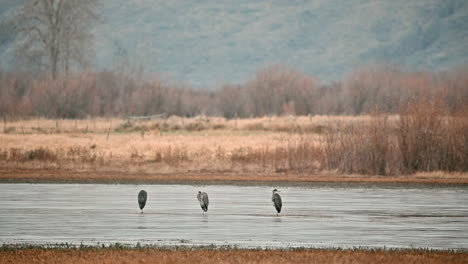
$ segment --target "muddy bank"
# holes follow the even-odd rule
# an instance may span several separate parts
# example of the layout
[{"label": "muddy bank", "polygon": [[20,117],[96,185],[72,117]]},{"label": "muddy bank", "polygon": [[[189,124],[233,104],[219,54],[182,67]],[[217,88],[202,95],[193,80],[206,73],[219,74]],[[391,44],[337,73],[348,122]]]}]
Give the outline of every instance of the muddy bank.
[{"label": "muddy bank", "polygon": [[56,169],[31,169],[9,168],[0,168],[0,183],[116,183],[151,184],[201,183],[204,184],[265,184],[276,183],[298,185],[310,183],[378,183],[401,184],[411,183],[416,184],[438,184],[461,185],[468,185],[468,174],[423,174],[394,176],[343,175],[328,173],[296,173],[292,172],[282,173],[257,173],[209,172],[163,173],[132,172],[112,171],[87,171]]}]

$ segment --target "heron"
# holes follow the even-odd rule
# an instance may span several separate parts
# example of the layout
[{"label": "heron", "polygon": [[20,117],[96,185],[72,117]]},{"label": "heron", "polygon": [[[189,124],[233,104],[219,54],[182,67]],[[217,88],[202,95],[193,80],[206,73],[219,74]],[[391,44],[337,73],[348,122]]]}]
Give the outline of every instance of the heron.
[{"label": "heron", "polygon": [[272,199],[271,197],[274,206],[277,211],[277,216],[281,211],[282,205],[282,201],[281,196],[277,193],[280,192],[276,189],[275,188],[272,192]]},{"label": "heron", "polygon": [[147,199],[147,192],[145,190],[141,190],[138,195],[138,203],[141,210],[141,214],[143,214],[143,208],[145,207]]},{"label": "heron", "polygon": [[206,192],[203,192],[199,191],[197,195],[197,198],[203,211],[207,213],[209,202],[208,196]]}]

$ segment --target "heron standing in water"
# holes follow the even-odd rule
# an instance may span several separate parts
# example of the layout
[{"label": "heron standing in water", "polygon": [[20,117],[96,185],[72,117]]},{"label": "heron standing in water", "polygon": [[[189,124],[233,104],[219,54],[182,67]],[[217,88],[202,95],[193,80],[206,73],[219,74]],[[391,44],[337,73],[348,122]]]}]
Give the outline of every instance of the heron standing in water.
[{"label": "heron standing in water", "polygon": [[138,203],[141,210],[141,214],[143,214],[143,208],[145,207],[147,199],[147,192],[145,190],[141,190],[138,195]]},{"label": "heron standing in water", "polygon": [[276,189],[275,188],[272,192],[272,199],[271,197],[274,206],[277,211],[277,216],[281,211],[282,205],[282,201],[281,196],[277,193],[280,192]]},{"label": "heron standing in water", "polygon": [[208,196],[206,192],[203,192],[199,191],[197,195],[197,198],[203,211],[207,213],[209,202]]}]

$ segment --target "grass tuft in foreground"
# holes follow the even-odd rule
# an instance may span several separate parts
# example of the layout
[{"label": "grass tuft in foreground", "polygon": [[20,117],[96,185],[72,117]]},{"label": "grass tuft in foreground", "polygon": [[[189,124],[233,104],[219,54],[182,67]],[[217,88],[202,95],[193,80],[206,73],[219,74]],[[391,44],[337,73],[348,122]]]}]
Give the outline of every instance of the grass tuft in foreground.
[{"label": "grass tuft in foreground", "polygon": [[1,245],[0,250],[0,263],[430,263],[466,263],[468,259],[468,251],[419,249],[372,249],[364,248],[342,249],[337,248],[329,249],[284,249],[280,250],[264,249],[241,249],[230,247],[202,246],[203,247],[171,246],[137,245],[135,246],[120,244],[94,246],[66,244],[52,245],[29,245],[25,244],[11,245]]}]

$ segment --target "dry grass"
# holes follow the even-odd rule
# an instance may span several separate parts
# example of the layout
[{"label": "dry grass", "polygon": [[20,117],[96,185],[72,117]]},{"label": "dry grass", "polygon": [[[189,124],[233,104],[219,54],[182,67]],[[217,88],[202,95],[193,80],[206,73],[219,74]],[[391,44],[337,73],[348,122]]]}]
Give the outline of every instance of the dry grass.
[{"label": "dry grass", "polygon": [[[246,120],[226,120],[222,118],[174,118],[169,119],[130,123],[125,120],[114,119],[110,120],[31,120],[8,123],[9,133],[0,134],[0,160],[4,167],[88,169],[105,169],[110,167],[127,171],[164,172],[209,171],[279,171],[312,168],[313,162],[312,155],[319,155],[315,148],[320,137],[318,133],[287,133],[285,127],[298,130],[298,127],[316,126],[320,127],[334,118],[317,117],[315,121],[310,121],[313,117],[288,118],[270,118]],[[262,123],[262,130],[252,130],[252,124]],[[296,156],[300,159],[292,159]]]},{"label": "dry grass", "polygon": [[[205,117],[187,118],[173,117],[166,119],[132,122],[122,119],[54,120],[23,120],[7,123],[6,133],[0,134],[0,167],[6,172],[18,169],[48,169],[81,172],[115,172],[131,174],[213,174],[282,175],[325,175],[330,176],[330,172],[346,175],[378,175],[395,176],[403,174],[437,171],[445,176],[433,179],[448,178],[466,179],[468,150],[467,115],[449,117],[439,114],[435,128],[418,125],[417,118],[409,119],[410,114],[403,117],[382,115],[345,117],[341,116],[293,116],[227,120],[223,118],[209,118]],[[426,148],[418,141],[421,137],[432,148]],[[412,159],[411,168],[407,164],[408,158]],[[435,115],[430,111],[428,116]]]},{"label": "dry grass", "polygon": [[308,249],[290,251],[280,250],[244,250],[238,249],[216,250],[205,249],[191,250],[178,250],[152,249],[147,249],[31,249],[9,250],[0,252],[0,263],[76,263],[429,263],[466,263],[468,259],[468,253],[464,252],[435,251],[421,250],[360,250]]},{"label": "dry grass", "polygon": [[[368,122],[370,115],[361,115],[359,116],[278,116],[257,118],[239,119],[227,119],[219,117],[213,117],[199,116],[192,118],[187,118],[174,116],[167,118],[156,118],[152,120],[144,121],[130,121],[126,119],[112,118],[67,119],[43,119],[41,118],[22,120],[9,121],[3,124],[4,132],[14,134],[44,134],[67,133],[106,133],[110,130],[112,133],[117,132],[148,132],[154,134],[179,131],[186,132],[210,130],[264,131],[281,132],[302,132],[323,133],[325,128],[331,123],[338,122],[348,124],[352,123],[356,124]],[[392,119],[397,119],[397,116],[391,116]]]},{"label": "dry grass", "polygon": [[[259,158],[269,158],[268,164],[272,164],[274,158],[285,160],[286,156],[278,156],[286,149],[293,147],[294,140],[285,135],[277,134],[267,134],[230,132],[226,133],[207,132],[201,133],[154,135],[142,137],[136,133],[120,133],[110,136],[107,141],[105,134],[83,134],[15,135],[0,135],[0,161],[4,162],[3,166],[24,167],[58,168],[81,169],[113,166],[117,169],[125,169],[131,167],[137,167],[155,172],[172,172],[208,170],[212,171],[245,169],[249,168],[264,170],[262,164],[257,164]],[[279,160],[277,167],[281,167]],[[274,166],[267,169],[274,169]]]}]

